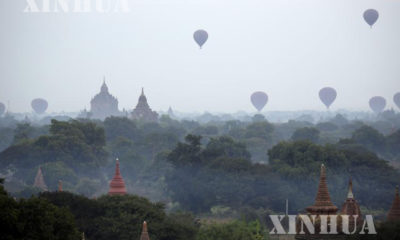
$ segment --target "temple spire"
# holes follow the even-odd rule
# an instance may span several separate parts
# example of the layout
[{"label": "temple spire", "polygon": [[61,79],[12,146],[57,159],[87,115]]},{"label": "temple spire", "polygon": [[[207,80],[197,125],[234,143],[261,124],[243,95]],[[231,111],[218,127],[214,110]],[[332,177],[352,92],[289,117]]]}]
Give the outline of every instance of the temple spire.
[{"label": "temple spire", "polygon": [[58,182],[58,192],[62,192],[63,190],[62,186],[62,182],[60,179]]},{"label": "temple spire", "polygon": [[322,164],[321,167],[320,173],[320,177],[318,189],[314,205],[307,208],[306,210],[311,213],[316,214],[334,214],[336,213],[338,209],[331,201],[327,185],[326,176],[326,170],[324,164]]},{"label": "temple spire", "polygon": [[101,92],[108,93],[108,86],[106,85],[105,76],[103,76],[103,83],[101,87]]},{"label": "temple spire", "polygon": [[39,167],[34,181],[34,185],[33,186],[41,189],[45,191],[49,190],[48,189],[48,188],[44,180],[44,179],[40,165]]},{"label": "temple spire", "polygon": [[350,177],[349,182],[347,198],[343,204],[340,213],[343,215],[347,215],[352,216],[356,215],[359,216],[355,219],[354,217],[349,217],[349,223],[350,229],[354,229],[355,225],[358,228],[362,226],[362,214],[359,205],[355,199],[354,197],[353,190],[352,180]]},{"label": "temple spire", "polygon": [[399,188],[397,185],[395,193],[395,197],[392,204],[391,208],[389,211],[387,218],[388,221],[400,221],[400,199],[399,192]]},{"label": "temple spire", "polygon": [[124,181],[120,172],[119,161],[118,157],[116,160],[115,174],[113,178],[110,183],[109,193],[107,194],[112,195],[124,195],[127,193]]},{"label": "temple spire", "polygon": [[141,121],[150,122],[156,122],[158,119],[158,114],[154,111],[152,111],[148,104],[147,99],[144,93],[144,88],[142,87],[141,95],[139,97],[138,102],[135,108],[132,112],[131,115],[132,119],[141,120]]},{"label": "temple spire", "polygon": [[349,199],[353,199],[354,197],[353,190],[352,179],[350,178],[349,182],[348,193],[347,198]]},{"label": "temple spire", "polygon": [[140,240],[150,240],[149,233],[148,235],[147,223],[145,220],[143,223],[142,231],[141,235]]}]

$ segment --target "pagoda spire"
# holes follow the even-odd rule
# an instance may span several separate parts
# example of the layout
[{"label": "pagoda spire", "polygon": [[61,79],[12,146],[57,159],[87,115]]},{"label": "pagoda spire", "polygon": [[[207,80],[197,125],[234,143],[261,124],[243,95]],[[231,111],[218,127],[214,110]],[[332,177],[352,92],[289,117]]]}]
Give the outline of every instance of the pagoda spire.
[{"label": "pagoda spire", "polygon": [[[362,216],[361,211],[359,205],[355,199],[354,197],[352,179],[350,178],[349,182],[347,198],[343,204],[340,213],[343,215],[348,215],[349,217],[349,223],[350,229],[354,229],[355,225],[360,228],[362,224]],[[355,218],[351,217],[355,215],[359,216],[356,218],[358,219],[353,219]]]},{"label": "pagoda spire", "polygon": [[62,192],[63,191],[62,182],[60,179],[58,182],[58,192]]},{"label": "pagoda spire", "polygon": [[44,178],[42,172],[41,167],[39,166],[34,182],[33,186],[41,189],[45,191],[49,190],[48,189],[48,188],[44,180]]},{"label": "pagoda spire", "polygon": [[141,235],[140,240],[150,240],[149,233],[148,235],[147,223],[145,220],[143,223],[142,231]]},{"label": "pagoda spire", "polygon": [[144,88],[142,87],[141,95],[139,97],[138,102],[134,110],[132,111],[131,116],[134,120],[135,119],[148,122],[156,122],[158,119],[158,115],[154,110],[153,112],[148,104],[147,99],[144,93]]},{"label": "pagoda spire", "polygon": [[350,199],[354,199],[353,189],[352,180],[350,177],[349,184],[347,198]]},{"label": "pagoda spire", "polygon": [[307,211],[312,214],[334,214],[336,213],[338,209],[331,201],[327,185],[326,176],[326,170],[324,164],[322,164],[321,167],[320,173],[320,177],[318,189],[314,205],[306,208]]},{"label": "pagoda spire", "polygon": [[109,93],[108,92],[108,86],[106,84],[105,76],[103,76],[103,83],[101,87],[101,92]]},{"label": "pagoda spire", "polygon": [[108,194],[111,195],[124,195],[127,193],[124,181],[120,172],[119,164],[119,160],[117,157],[116,161],[115,174],[109,185],[109,190]]},{"label": "pagoda spire", "polygon": [[387,220],[390,221],[400,221],[400,201],[399,190],[399,186],[396,187],[395,197],[392,204],[391,208],[387,216]]}]

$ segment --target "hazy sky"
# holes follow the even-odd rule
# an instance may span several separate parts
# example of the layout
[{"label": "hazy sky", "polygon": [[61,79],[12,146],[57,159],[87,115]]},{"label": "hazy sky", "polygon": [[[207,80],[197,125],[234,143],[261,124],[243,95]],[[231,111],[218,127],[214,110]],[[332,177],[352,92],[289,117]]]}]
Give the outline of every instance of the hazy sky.
[{"label": "hazy sky", "polygon": [[[118,98],[120,109],[125,108],[130,110],[135,107],[142,87],[144,87],[150,106],[155,110],[167,110],[170,105],[175,110],[191,112],[198,111],[224,112],[255,111],[250,102],[250,94],[255,91],[266,91],[270,99],[264,110],[282,110],[325,109],[318,97],[319,88],[330,86],[336,88],[339,94],[331,109],[367,110],[369,97],[380,95],[387,99],[388,107],[394,107],[392,99],[394,94],[400,91],[400,0],[128,0],[130,9],[129,13],[92,13],[23,13],[27,0],[0,0],[0,103],[9,101],[13,112],[31,111],[30,103],[33,98],[42,97],[49,101],[49,111],[78,111],[89,107],[91,98],[98,93],[104,76],[112,94]],[[364,22],[362,14],[368,8],[376,8],[380,13],[380,18],[372,29]],[[209,34],[208,41],[200,51],[193,39],[193,31],[204,28]],[[103,0],[114,4],[118,0]],[[40,7],[43,0],[35,0]],[[74,0],[69,0],[72,7]]]}]

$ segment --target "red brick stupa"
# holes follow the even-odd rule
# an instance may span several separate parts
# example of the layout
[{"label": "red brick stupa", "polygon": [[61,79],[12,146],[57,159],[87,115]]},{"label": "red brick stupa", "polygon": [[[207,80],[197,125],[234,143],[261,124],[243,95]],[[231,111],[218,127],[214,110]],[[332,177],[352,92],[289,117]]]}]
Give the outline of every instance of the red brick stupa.
[{"label": "red brick stupa", "polygon": [[397,185],[396,190],[395,197],[393,202],[392,205],[391,209],[389,211],[387,218],[388,221],[400,221],[400,199],[399,192],[399,188]]},{"label": "red brick stupa", "polygon": [[143,226],[141,235],[140,240],[150,240],[149,233],[148,235],[147,224],[145,220],[143,223]]},{"label": "red brick stupa", "polygon": [[116,163],[115,174],[109,185],[109,190],[108,194],[111,195],[124,195],[127,193],[124,181],[121,174],[120,175],[119,161],[120,160],[116,159]]},{"label": "red brick stupa", "polygon": [[58,182],[58,192],[62,192],[63,191],[62,182],[60,179]]},{"label": "red brick stupa", "polygon": [[328,190],[326,178],[326,172],[324,164],[322,164],[321,167],[320,178],[317,195],[315,201],[314,205],[310,206],[306,208],[307,212],[313,215],[330,215],[335,214],[339,210],[338,209],[331,201],[330,196]]}]

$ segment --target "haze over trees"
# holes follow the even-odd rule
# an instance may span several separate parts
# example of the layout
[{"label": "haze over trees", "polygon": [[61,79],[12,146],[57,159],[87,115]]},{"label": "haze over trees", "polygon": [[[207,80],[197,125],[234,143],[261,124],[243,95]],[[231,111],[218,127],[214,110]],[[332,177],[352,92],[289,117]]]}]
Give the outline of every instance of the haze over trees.
[{"label": "haze over trees", "polygon": [[[63,223],[71,229],[71,236],[85,232],[87,239],[119,238],[126,239],[130,236],[139,236],[142,222],[146,220],[151,222],[150,233],[153,239],[207,239],[213,236],[225,237],[228,233],[251,239],[264,239],[269,225],[268,214],[285,212],[285,200],[289,198],[289,214],[301,212],[314,201],[320,165],[324,163],[327,168],[329,192],[334,203],[339,207],[345,197],[349,176],[353,178],[354,192],[364,212],[373,212],[376,219],[384,219],[393,198],[394,189],[400,176],[399,170],[400,120],[399,114],[384,112],[379,121],[351,121],[341,115],[316,123],[301,120],[292,120],[285,123],[272,123],[260,114],[247,121],[233,120],[226,121],[214,120],[204,123],[186,120],[179,121],[163,115],[158,122],[147,123],[120,117],[110,117],[101,122],[84,119],[65,121],[52,120],[49,125],[17,121],[7,118],[0,119],[3,149],[0,153],[1,174],[6,178],[7,203],[21,209],[26,202],[41,202],[52,205],[48,209],[58,214],[57,209],[68,209],[70,222]],[[130,195],[123,197],[107,197],[108,183],[113,175],[115,158],[120,158],[121,172]],[[31,186],[39,165],[50,191],[56,191],[58,180],[62,180],[64,192],[48,192],[39,194],[40,190]],[[397,227],[385,225],[389,232]],[[116,209],[132,214],[116,213]],[[387,130],[388,122],[394,127]],[[122,229],[116,232],[112,229]]]}]

